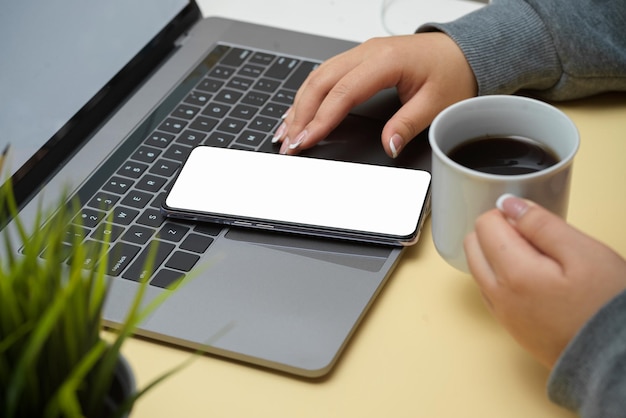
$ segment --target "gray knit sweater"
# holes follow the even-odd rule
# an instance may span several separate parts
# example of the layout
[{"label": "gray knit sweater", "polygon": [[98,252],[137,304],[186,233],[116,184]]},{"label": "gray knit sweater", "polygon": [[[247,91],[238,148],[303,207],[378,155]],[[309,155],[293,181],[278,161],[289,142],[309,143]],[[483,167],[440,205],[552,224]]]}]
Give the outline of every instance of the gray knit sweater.
[{"label": "gray knit sweater", "polygon": [[606,91],[626,91],[626,0],[493,0],[491,4],[450,23],[425,25],[419,28],[420,32],[438,30],[445,32],[454,39],[466,55],[478,82],[479,95],[513,93],[522,90],[530,90],[532,94],[550,100],[563,100],[583,97]]},{"label": "gray knit sweater", "polygon": [[[453,38],[463,51],[476,77],[480,95],[522,92],[549,100],[561,100],[574,99],[608,91],[626,91],[626,0],[493,0],[491,4],[450,23],[423,25],[417,32],[443,31]],[[587,323],[562,354],[551,374],[548,384],[548,394],[553,401],[578,413],[584,417],[626,417],[626,291],[609,303]]]},{"label": "gray knit sweater", "polygon": [[564,351],[553,370],[548,383],[548,392],[551,399],[561,405],[576,411],[583,417],[621,418],[626,417],[626,290],[602,308],[583,328]]}]

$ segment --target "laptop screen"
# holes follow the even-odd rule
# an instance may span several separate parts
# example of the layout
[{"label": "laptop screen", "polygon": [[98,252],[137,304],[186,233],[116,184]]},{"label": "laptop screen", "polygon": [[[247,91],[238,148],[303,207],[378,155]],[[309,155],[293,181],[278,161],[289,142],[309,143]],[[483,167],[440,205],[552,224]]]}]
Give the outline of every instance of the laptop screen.
[{"label": "laptop screen", "polygon": [[103,93],[110,82],[158,34],[188,6],[189,0],[113,0],[101,1],[69,0],[43,1],[26,0],[5,3],[0,18],[0,151],[9,150],[3,169],[3,178],[11,174],[15,183],[27,176],[29,171],[47,157],[49,148],[57,145],[66,132],[76,124],[67,124],[98,92]]}]

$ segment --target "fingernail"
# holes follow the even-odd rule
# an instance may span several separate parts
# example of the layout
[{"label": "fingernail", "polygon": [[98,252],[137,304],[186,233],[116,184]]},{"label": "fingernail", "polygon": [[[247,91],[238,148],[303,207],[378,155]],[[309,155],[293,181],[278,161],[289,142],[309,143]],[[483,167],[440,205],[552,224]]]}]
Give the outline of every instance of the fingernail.
[{"label": "fingernail", "polygon": [[518,197],[512,194],[505,193],[498,198],[496,202],[496,207],[506,216],[512,219],[518,219],[529,209],[529,204],[525,200]]},{"label": "fingernail", "polygon": [[279,151],[279,154],[286,154],[287,152],[290,147],[290,140],[288,136],[286,136],[283,141]]},{"label": "fingernail", "polygon": [[284,111],[286,112],[281,116],[281,119],[284,119],[282,120],[286,119],[289,114],[289,113],[291,109],[291,107],[286,110],[288,111]]},{"label": "fingernail", "polygon": [[392,157],[395,158],[398,156],[404,145],[404,141],[402,137],[398,134],[397,133],[393,135],[392,135],[389,141],[389,146],[392,153]]},{"label": "fingernail", "polygon": [[292,150],[297,149],[306,139],[308,135],[308,131],[304,130],[297,136],[294,142],[289,144],[289,149]]},{"label": "fingernail", "polygon": [[285,133],[287,129],[287,127],[286,123],[283,122],[278,129],[272,139],[271,142],[275,144],[275,143],[279,142],[282,137]]}]

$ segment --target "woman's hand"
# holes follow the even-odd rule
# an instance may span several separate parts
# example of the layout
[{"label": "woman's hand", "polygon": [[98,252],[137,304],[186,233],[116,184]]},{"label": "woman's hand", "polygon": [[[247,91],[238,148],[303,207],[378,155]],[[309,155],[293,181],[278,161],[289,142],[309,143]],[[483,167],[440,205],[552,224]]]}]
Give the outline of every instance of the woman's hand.
[{"label": "woman's hand", "polygon": [[427,127],[441,110],[454,103],[477,94],[476,81],[472,71],[463,54],[454,41],[443,33],[435,32],[384,38],[375,38],[326,61],[310,74],[297,93],[293,105],[284,118],[284,122],[275,133],[274,142],[282,142],[280,153],[294,154],[303,149],[311,147],[326,137],[344,118],[353,107],[365,101],[381,90],[395,86],[403,105],[386,124],[381,134],[382,143],[387,154],[395,158],[411,139]]},{"label": "woman's hand", "polygon": [[500,199],[501,210],[492,210],[481,216],[476,222],[475,231],[465,239],[465,249],[470,269],[489,307],[495,316],[524,348],[548,368],[552,367],[565,347],[586,322],[607,302],[626,288],[626,261],[608,247],[577,230],[555,215],[539,206],[515,197]]}]

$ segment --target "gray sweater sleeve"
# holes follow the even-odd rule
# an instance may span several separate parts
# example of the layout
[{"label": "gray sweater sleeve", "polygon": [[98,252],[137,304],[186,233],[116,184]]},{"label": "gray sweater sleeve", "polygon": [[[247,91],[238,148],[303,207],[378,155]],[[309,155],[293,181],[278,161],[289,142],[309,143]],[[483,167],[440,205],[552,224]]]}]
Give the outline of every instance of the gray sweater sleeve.
[{"label": "gray sweater sleeve", "polygon": [[583,417],[598,417],[609,418],[626,416],[626,291],[624,291],[600,310],[583,328],[564,351],[552,372],[548,384],[548,394],[555,403],[576,411]]},{"label": "gray sweater sleeve", "polygon": [[444,31],[461,47],[478,81],[479,95],[496,94],[508,94],[521,91],[549,100],[564,100],[578,98],[607,91],[626,91],[626,1],[620,0],[493,0],[491,4],[450,23],[432,23],[421,26],[417,32]]}]

